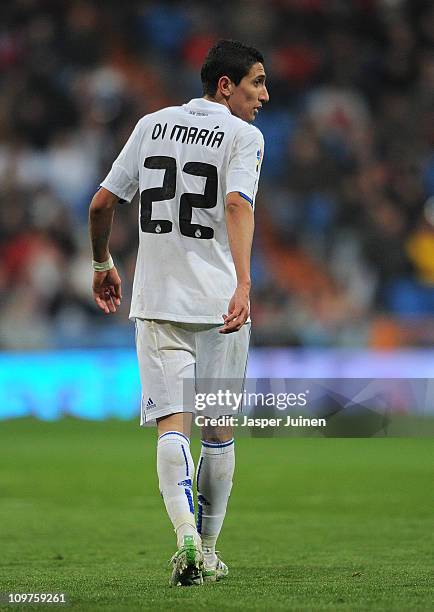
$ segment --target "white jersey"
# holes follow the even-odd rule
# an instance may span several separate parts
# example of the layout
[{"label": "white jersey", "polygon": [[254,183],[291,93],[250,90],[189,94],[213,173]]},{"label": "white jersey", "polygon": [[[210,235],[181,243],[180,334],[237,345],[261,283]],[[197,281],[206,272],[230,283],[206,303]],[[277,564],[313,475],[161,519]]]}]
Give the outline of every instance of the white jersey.
[{"label": "white jersey", "polygon": [[139,121],[108,175],[100,185],[123,200],[131,201],[138,189],[140,193],[139,246],[133,288],[130,318],[157,319],[182,322],[223,323],[222,314],[227,312],[228,303],[236,287],[235,268],[229,246],[225,217],[225,196],[231,192],[238,192],[254,206],[264,147],[263,137],[258,129],[231,114],[226,106],[200,98],[178,107],[169,107],[144,117]]}]

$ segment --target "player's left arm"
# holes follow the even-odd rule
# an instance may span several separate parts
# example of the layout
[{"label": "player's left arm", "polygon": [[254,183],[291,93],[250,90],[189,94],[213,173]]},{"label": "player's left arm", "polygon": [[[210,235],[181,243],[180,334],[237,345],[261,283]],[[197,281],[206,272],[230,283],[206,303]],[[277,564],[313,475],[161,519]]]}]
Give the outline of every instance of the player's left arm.
[{"label": "player's left arm", "polygon": [[229,303],[227,315],[223,315],[224,325],[219,331],[224,334],[239,331],[249,317],[250,305],[249,300],[251,283],[250,274],[250,263],[254,226],[254,206],[264,148],[263,135],[255,128],[244,123],[234,139],[233,153],[228,166],[226,185],[227,194],[225,211],[228,240],[235,268],[237,280],[236,289]]},{"label": "player's left arm", "polygon": [[[92,200],[89,211],[89,226],[93,255],[93,260],[100,263],[107,262],[110,257],[108,245],[111,232],[115,208],[120,198],[103,187],[101,189],[97,191]],[[94,270],[92,290],[95,302],[106,314],[116,312],[116,307],[120,305],[122,297],[121,286],[121,280],[114,265],[108,270],[99,272]]]},{"label": "player's left arm", "polygon": [[249,315],[249,300],[251,283],[250,272],[250,264],[251,252],[254,229],[254,216],[252,207],[248,201],[237,192],[230,192],[226,198],[225,215],[229,244],[236,271],[237,285],[228,307],[228,315],[223,315],[224,324],[220,331],[225,334],[234,332],[239,330],[247,320]]}]

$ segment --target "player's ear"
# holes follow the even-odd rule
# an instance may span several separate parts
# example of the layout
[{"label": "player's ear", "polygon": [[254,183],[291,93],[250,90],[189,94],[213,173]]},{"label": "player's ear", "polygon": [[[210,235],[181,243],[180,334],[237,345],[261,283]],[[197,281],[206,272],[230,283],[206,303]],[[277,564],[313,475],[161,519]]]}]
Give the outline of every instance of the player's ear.
[{"label": "player's ear", "polygon": [[221,76],[218,82],[218,88],[220,91],[224,96],[228,96],[232,95],[233,89],[233,84],[230,78],[226,76]]}]

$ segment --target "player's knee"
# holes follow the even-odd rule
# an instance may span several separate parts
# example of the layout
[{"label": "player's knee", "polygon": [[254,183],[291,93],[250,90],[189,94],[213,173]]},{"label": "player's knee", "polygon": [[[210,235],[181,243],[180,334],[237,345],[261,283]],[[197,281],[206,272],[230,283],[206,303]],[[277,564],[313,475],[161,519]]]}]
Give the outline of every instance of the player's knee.
[{"label": "player's knee", "polygon": [[178,432],[189,438],[191,434],[192,414],[187,412],[185,413],[178,413],[172,414],[162,417],[156,419],[158,435],[160,436],[168,432]]},{"label": "player's knee", "polygon": [[233,438],[233,428],[229,426],[214,426],[216,427],[208,426],[203,426],[201,436],[203,441],[214,443],[223,443],[229,441]]}]

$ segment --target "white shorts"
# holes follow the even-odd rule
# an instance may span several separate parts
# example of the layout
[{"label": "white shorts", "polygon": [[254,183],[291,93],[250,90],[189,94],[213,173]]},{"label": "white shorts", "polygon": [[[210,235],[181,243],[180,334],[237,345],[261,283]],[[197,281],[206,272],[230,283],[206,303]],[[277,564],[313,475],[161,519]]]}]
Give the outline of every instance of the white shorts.
[{"label": "white shorts", "polygon": [[[194,397],[188,391],[186,399],[186,387],[197,393],[210,390],[210,381],[224,381],[223,386],[237,393],[242,393],[244,385],[251,325],[247,323],[237,332],[229,334],[219,334],[220,325],[198,324],[151,320],[136,319],[136,344],[142,389],[141,412],[141,425],[167,415],[183,412],[196,412]],[[200,411],[206,416],[218,416],[234,414],[234,410],[227,406],[217,405]]]}]

